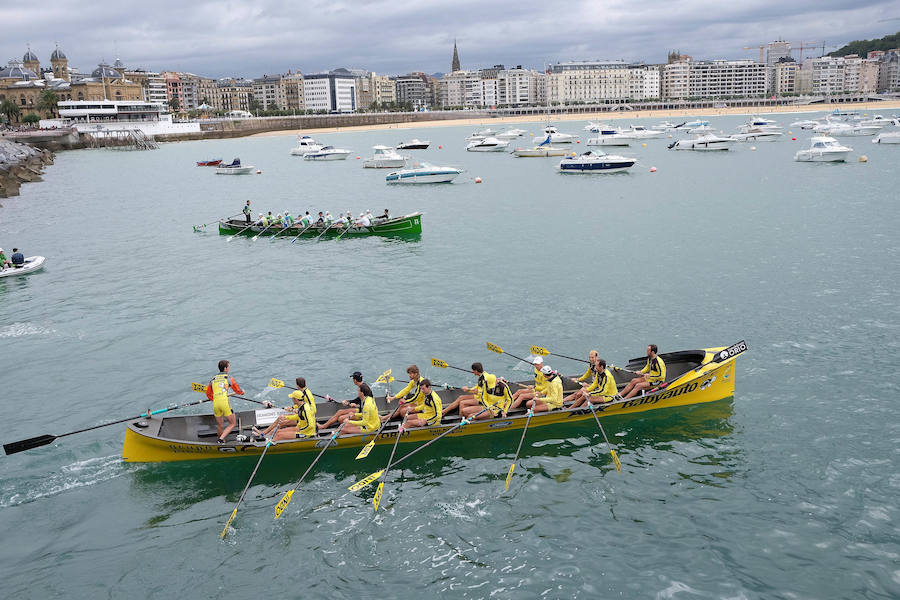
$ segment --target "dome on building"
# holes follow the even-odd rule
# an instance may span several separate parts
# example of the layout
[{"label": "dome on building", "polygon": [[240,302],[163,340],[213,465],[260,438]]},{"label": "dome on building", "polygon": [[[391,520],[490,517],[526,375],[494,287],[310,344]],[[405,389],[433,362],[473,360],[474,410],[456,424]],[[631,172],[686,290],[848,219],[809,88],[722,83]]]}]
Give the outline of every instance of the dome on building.
[{"label": "dome on building", "polygon": [[106,64],[100,63],[90,76],[95,79],[117,79],[122,76],[120,72]]},{"label": "dome on building", "polygon": [[21,79],[26,81],[39,78],[34,72],[26,68],[19,61],[9,61],[9,62],[6,68],[0,69],[0,79],[9,78]]},{"label": "dome on building", "polygon": [[24,63],[31,62],[40,62],[36,55],[32,52],[30,48],[28,48],[25,54],[22,59]]},{"label": "dome on building", "polygon": [[51,60],[67,60],[67,58],[65,54],[57,47],[53,52],[51,56]]},{"label": "dome on building", "polygon": [[117,59],[114,62],[113,67],[118,70],[124,70],[125,66],[119,58],[115,58]]}]

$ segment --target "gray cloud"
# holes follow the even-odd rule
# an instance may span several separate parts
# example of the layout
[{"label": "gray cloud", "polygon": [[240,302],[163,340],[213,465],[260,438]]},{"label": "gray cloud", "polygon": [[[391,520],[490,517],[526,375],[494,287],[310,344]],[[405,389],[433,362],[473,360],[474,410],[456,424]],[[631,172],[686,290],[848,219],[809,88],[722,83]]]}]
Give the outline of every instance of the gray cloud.
[{"label": "gray cloud", "polygon": [[210,76],[254,76],[299,69],[307,73],[343,66],[365,68],[381,73],[398,74],[413,70],[448,71],[453,41],[457,37],[463,68],[479,68],[501,63],[539,68],[558,60],[613,59],[664,63],[667,50],[678,49],[699,59],[757,57],[756,50],[742,50],[779,38],[794,42],[824,41],[836,47],[854,39],[878,37],[900,30],[900,21],[878,21],[900,17],[900,0],[878,0],[859,6],[836,0],[798,0],[790,2],[752,0],[730,3],[708,0],[661,1],[590,0],[502,2],[478,0],[437,0],[415,3],[380,0],[358,1],[337,0],[175,1],[100,3],[91,5],[61,0],[50,0],[39,4],[0,7],[4,34],[0,39],[0,60],[22,57],[27,42],[45,64],[57,40],[74,66],[89,72],[102,57],[109,61],[119,56],[126,65],[158,70],[182,70]]}]

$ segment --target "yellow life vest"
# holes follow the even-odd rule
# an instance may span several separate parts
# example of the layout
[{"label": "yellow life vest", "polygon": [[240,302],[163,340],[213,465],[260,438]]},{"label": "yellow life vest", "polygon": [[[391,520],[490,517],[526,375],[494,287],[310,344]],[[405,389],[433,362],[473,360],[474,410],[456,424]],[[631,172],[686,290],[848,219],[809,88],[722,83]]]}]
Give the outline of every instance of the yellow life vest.
[{"label": "yellow life vest", "polygon": [[227,373],[220,373],[212,379],[210,383],[213,393],[213,402],[216,403],[224,401],[227,401],[229,382],[229,377]]}]

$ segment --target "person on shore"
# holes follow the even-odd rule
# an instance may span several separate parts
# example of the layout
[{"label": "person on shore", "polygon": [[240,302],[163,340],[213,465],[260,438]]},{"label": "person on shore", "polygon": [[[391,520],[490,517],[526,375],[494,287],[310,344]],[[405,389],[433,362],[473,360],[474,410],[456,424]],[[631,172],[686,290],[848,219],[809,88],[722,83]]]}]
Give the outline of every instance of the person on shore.
[{"label": "person on shore", "polygon": [[432,390],[432,385],[430,380],[422,378],[419,383],[419,387],[423,399],[421,404],[422,408],[416,408],[416,412],[408,417],[406,423],[405,427],[419,427],[439,425],[441,421],[443,413],[442,408],[442,403],[437,393]]},{"label": "person on shore", "polygon": [[606,361],[598,357],[594,365],[594,377],[590,386],[583,386],[581,390],[565,398],[565,402],[574,401],[569,408],[576,408],[586,404],[589,399],[594,404],[610,402],[617,396],[617,384],[611,372],[607,367]]},{"label": "person on shore", "polygon": [[251,201],[247,200],[245,205],[242,210],[245,217],[246,223],[248,226],[251,225],[251,216],[252,212],[251,207]]},{"label": "person on shore", "polygon": [[267,428],[263,431],[259,431],[255,426],[251,429],[256,438],[268,436],[277,427],[273,441],[305,438],[315,436],[317,432],[316,421],[316,404],[312,393],[307,387],[305,378],[299,376],[295,381],[298,389],[292,392],[289,396],[293,402],[293,406],[285,409],[290,411],[289,414],[280,416]]},{"label": "person on shore", "polygon": [[[325,423],[318,426],[319,429],[326,429],[333,426],[345,415],[356,413],[360,405],[359,397],[355,397],[348,400],[342,400],[341,403],[343,406],[352,408],[338,409]],[[361,372],[356,371],[350,376],[354,385],[359,389],[362,385],[366,385],[363,381],[363,376]],[[327,399],[331,400],[330,396],[326,396]],[[356,405],[356,407],[350,407],[352,405]]]},{"label": "person on shore", "polygon": [[11,267],[11,264],[4,252],[2,248],[0,248],[0,270],[5,269],[3,268]]},{"label": "person on shore", "polygon": [[536,412],[547,412],[553,410],[560,409],[563,405],[563,388],[561,376],[553,371],[549,365],[545,365],[540,369],[546,384],[542,393],[535,395],[534,399],[527,402],[526,406]]},{"label": "person on shore", "polygon": [[360,383],[358,390],[358,397],[360,405],[359,411],[352,415],[348,414],[343,415],[340,420],[345,424],[342,434],[368,433],[378,431],[381,425],[378,409],[373,396],[372,390],[368,384]]},{"label": "person on shore", "polygon": [[403,405],[397,410],[397,416],[401,418],[406,416],[411,412],[415,413],[424,411],[424,392],[421,387],[422,383],[425,379],[421,376],[420,371],[417,365],[412,364],[405,370],[409,377],[409,383],[394,396],[387,396],[386,401],[390,403],[398,399]]},{"label": "person on shore", "polygon": [[534,376],[535,384],[518,389],[512,394],[513,401],[510,409],[516,408],[526,401],[533,399],[537,394],[545,391],[547,382],[543,375],[541,370],[545,364],[542,356],[536,356],[532,361],[534,369]]},{"label": "person on shore", "polygon": [[[228,360],[220,360],[218,364],[219,373],[211,379],[206,388],[206,395],[213,403],[214,415],[216,419],[218,436],[217,442],[224,445],[226,436],[236,427],[236,418],[231,408],[228,398],[228,390],[229,386],[236,394],[244,394],[243,390],[229,374],[230,364]],[[223,423],[227,418],[229,424],[226,428]]]},{"label": "person on shore", "polygon": [[640,372],[641,374],[629,381],[621,393],[622,398],[630,398],[642,391],[664,382],[666,378],[666,367],[664,361],[658,355],[658,348],[656,344],[650,344],[647,348],[647,362],[644,368]]},{"label": "person on shore", "polygon": [[25,262],[25,258],[23,254],[19,252],[18,248],[13,248],[13,252],[10,259],[12,266],[16,268],[20,268],[24,266]]}]

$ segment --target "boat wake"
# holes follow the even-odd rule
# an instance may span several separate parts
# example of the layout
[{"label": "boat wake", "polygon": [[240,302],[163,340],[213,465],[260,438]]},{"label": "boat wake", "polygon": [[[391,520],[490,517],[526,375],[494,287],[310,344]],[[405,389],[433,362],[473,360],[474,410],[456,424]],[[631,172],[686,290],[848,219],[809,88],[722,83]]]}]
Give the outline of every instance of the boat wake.
[{"label": "boat wake", "polygon": [[58,470],[48,474],[37,482],[30,478],[5,479],[0,488],[0,509],[12,507],[33,502],[42,498],[54,496],[72,490],[87,487],[113,479],[131,472],[133,468],[124,464],[120,455],[113,455],[79,461],[62,467]]},{"label": "boat wake", "polygon": [[12,338],[36,335],[53,335],[58,332],[54,329],[43,327],[30,322],[23,322],[21,323],[13,323],[0,328],[0,338]]}]

